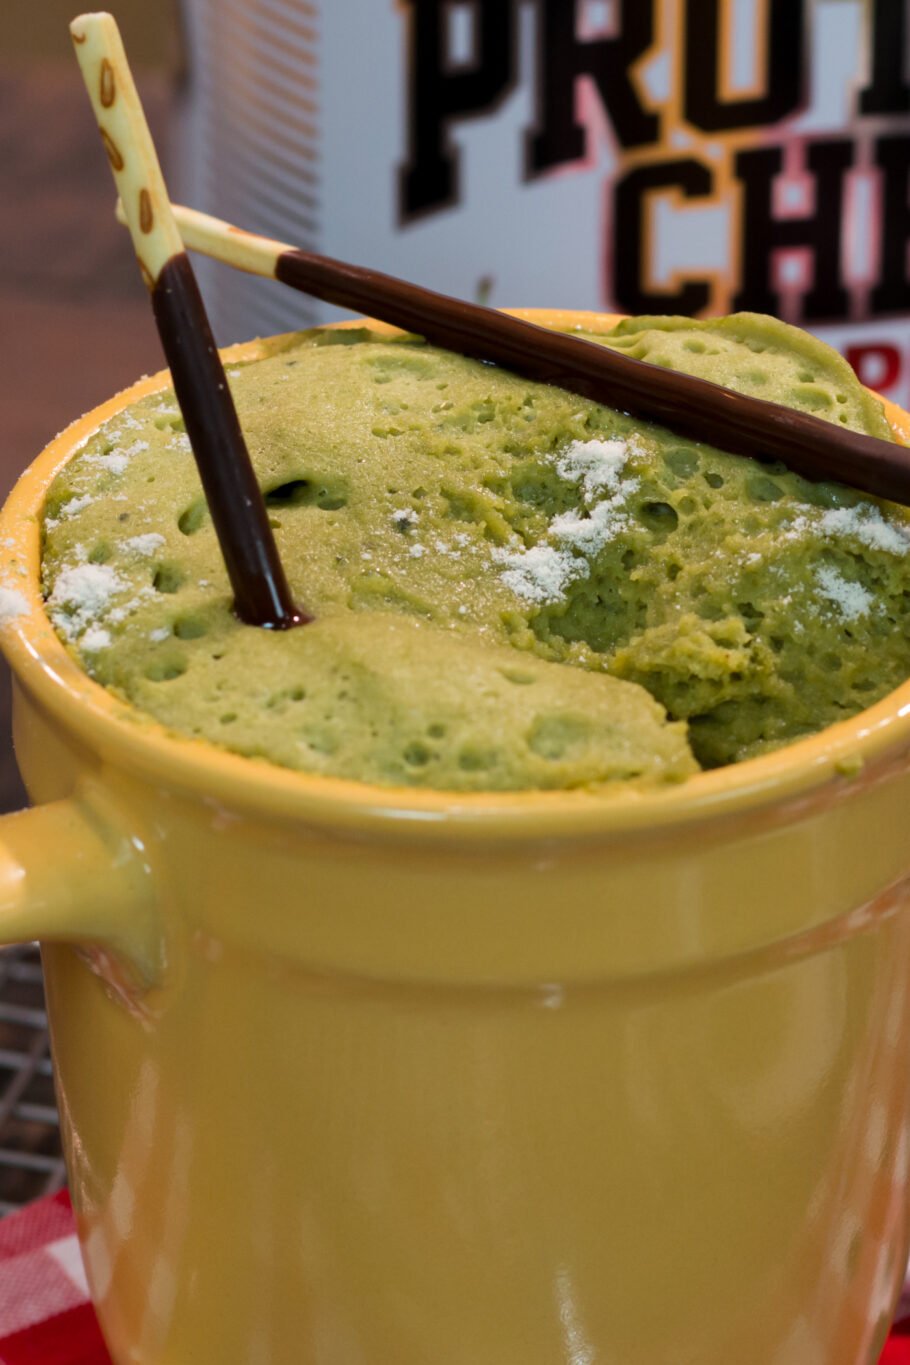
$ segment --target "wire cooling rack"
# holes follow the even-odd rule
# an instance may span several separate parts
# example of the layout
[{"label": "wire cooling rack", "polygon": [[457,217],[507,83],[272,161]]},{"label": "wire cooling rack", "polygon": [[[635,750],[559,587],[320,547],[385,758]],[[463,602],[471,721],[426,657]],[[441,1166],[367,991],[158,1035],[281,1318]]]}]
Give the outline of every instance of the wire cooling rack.
[{"label": "wire cooling rack", "polygon": [[36,947],[0,948],[0,1217],[45,1194],[51,1194],[66,1183],[53,1085],[40,958]]}]

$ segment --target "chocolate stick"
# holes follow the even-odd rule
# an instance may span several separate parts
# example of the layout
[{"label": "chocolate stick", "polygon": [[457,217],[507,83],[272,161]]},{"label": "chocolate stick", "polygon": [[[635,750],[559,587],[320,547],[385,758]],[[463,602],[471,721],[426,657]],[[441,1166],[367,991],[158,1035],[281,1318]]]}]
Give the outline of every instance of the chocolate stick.
[{"label": "chocolate stick", "polygon": [[474,358],[499,364],[532,380],[554,384],[733,453],[764,460],[777,459],[811,480],[834,480],[905,505],[910,505],[910,448],[851,431],[845,427],[681,373],[635,359],[579,337],[556,332],[493,310],[429,291],[384,274],[312,254],[240,229],[190,208],[173,207],[187,246],[247,272],[278,279],[312,296],[418,333],[432,343]]},{"label": "chocolate stick", "polygon": [[158,330],[233,590],[235,613],[250,625],[284,629],[312,619],[293,602],[223,368],[189,259],[170,205],[154,146],[131,74],[117,25],[108,13],[80,15],[69,28],[120,197],[141,270],[149,291]]}]

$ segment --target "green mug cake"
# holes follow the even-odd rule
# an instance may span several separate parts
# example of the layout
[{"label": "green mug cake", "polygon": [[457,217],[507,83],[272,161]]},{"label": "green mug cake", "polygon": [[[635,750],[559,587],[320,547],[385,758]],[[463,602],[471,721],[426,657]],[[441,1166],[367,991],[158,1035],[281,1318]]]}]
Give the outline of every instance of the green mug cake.
[{"label": "green mug cake", "polygon": [[[227,371],[291,587],[316,620],[292,631],[274,632],[244,625],[232,614],[230,589],[175,398],[169,390],[144,398],[100,427],[48,490],[44,522],[43,585],[55,628],[92,678],[171,730],[286,767],[378,783],[463,791],[595,788],[611,783],[664,784],[771,750],[856,713],[893,689],[910,674],[910,517],[904,509],[833,483],[810,482],[780,465],[735,456],[566,392],[424,344],[361,327],[311,331],[269,342],[263,358]],[[891,440],[883,410],[837,354],[805,333],[766,317],[744,314],[702,322],[673,317],[628,319],[594,342]]]}]

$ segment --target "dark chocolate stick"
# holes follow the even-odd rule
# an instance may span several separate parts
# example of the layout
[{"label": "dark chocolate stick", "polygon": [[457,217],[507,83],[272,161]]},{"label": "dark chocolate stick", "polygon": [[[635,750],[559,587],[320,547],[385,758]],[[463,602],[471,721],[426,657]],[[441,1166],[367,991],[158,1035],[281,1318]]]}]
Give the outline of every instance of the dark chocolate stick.
[{"label": "dark chocolate stick", "polygon": [[247,624],[284,629],[313,619],[294,604],[221,361],[194,274],[185,251],[170,258],[161,269],[151,293],[152,306],[178,400],[235,597],[234,611]]},{"label": "dark chocolate stick", "polygon": [[435,344],[482,361],[492,362],[532,380],[555,385],[730,452],[762,460],[777,459],[810,480],[834,480],[910,506],[910,449],[768,401],[747,396],[705,380],[629,357],[604,346],[422,288],[384,274],[290,248],[276,257],[275,278],[314,297],[379,319],[418,334]]},{"label": "dark chocolate stick", "polygon": [[391,276],[310,253],[239,228],[197,210],[175,205],[173,212],[187,246],[249,273],[275,278],[310,295],[422,335],[430,342],[480,360],[501,365],[530,379],[559,386],[731,452],[761,460],[777,459],[811,480],[834,480],[910,506],[910,449],[897,443],[871,437],[771,402],[746,396],[711,382],[633,358],[575,335],[560,333],[496,311],[424,289]]}]

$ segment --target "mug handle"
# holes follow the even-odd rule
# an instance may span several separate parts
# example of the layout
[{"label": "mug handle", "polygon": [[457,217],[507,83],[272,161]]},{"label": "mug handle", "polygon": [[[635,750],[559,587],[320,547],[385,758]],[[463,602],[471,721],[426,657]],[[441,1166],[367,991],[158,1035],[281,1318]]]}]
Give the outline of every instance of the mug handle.
[{"label": "mug handle", "polygon": [[77,790],[71,797],[0,817],[0,944],[13,944],[39,939],[105,947],[131,964],[142,985],[151,985],[161,974],[163,948],[155,921],[151,864],[142,839],[125,833],[103,810],[103,804]]}]

